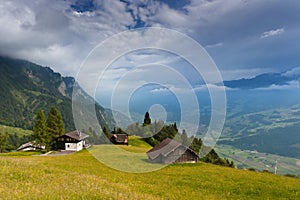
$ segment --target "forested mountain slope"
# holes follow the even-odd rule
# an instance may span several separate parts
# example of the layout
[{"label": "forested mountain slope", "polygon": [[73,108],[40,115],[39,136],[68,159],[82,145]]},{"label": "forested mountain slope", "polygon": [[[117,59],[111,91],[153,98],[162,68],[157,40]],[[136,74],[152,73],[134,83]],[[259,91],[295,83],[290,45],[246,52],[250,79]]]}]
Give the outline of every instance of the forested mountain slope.
[{"label": "forested mountain slope", "polygon": [[[0,56],[0,124],[2,124],[27,129],[31,129],[33,125],[35,115],[38,109],[42,109],[46,112],[48,111],[51,105],[53,105],[58,108],[62,115],[66,131],[74,129],[74,123],[72,113],[72,102],[71,98],[75,79],[71,77],[64,77],[60,74],[55,72],[49,67],[43,67],[27,61],[9,58]],[[105,124],[109,127],[113,127],[113,121],[110,110],[104,108],[96,103],[95,107],[100,124],[104,125]],[[88,98],[92,98],[83,91],[82,93]]]}]

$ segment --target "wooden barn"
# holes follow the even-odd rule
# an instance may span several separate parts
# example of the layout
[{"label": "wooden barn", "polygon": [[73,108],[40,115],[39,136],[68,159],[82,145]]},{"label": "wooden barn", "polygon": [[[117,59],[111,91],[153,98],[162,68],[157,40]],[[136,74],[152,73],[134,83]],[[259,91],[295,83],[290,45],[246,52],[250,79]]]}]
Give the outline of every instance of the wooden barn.
[{"label": "wooden barn", "polygon": [[112,134],[110,138],[111,143],[119,145],[128,145],[128,134]]},{"label": "wooden barn", "polygon": [[58,150],[77,151],[79,151],[86,147],[86,139],[90,136],[78,130],[74,130],[74,131],[67,133],[57,138],[56,137],[56,142],[57,148]]},{"label": "wooden barn", "polygon": [[28,142],[24,144],[22,144],[19,148],[18,146],[17,151],[29,151],[44,150],[45,148],[46,147],[39,144],[34,141],[29,141],[31,142]]},{"label": "wooden barn", "polygon": [[157,145],[147,152],[148,157],[151,162],[156,163],[161,163],[165,164],[172,163],[193,163],[197,162],[199,157],[196,152],[195,152],[191,149],[176,141],[169,138],[164,139],[161,143]]}]

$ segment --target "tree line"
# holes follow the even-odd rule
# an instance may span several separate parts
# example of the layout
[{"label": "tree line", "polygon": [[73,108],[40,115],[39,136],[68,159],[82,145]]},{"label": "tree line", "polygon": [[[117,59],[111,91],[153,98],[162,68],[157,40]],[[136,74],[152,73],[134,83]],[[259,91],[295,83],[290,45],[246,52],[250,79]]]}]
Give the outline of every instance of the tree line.
[{"label": "tree line", "polygon": [[64,129],[64,124],[63,122],[61,113],[59,112],[55,106],[51,106],[50,110],[46,119],[44,111],[40,109],[37,113],[33,129],[33,138],[37,144],[41,146],[45,146],[46,150],[55,149],[56,147],[55,138],[56,138],[64,134],[65,130]]},{"label": "tree line", "polygon": [[0,133],[0,153],[13,150],[17,148],[22,144],[27,142],[33,139],[32,136],[33,135],[21,135],[21,136],[16,133],[9,134],[8,132],[2,130]]},{"label": "tree line", "polygon": [[128,126],[124,132],[121,128],[119,132],[123,132],[130,135],[134,135],[142,137],[144,141],[145,141],[152,146],[154,146],[158,144],[167,138],[173,139],[179,142],[188,147],[194,151],[200,156],[205,153],[200,151],[201,149],[206,151],[205,156],[199,159],[202,161],[219,165],[231,167],[235,167],[233,161],[229,161],[228,159],[219,157],[219,156],[214,149],[209,147],[205,146],[200,138],[192,136],[189,137],[186,131],[184,130],[180,133],[177,127],[177,124],[175,123],[167,125],[161,121],[157,121],[151,122],[150,114],[147,111],[144,118],[144,122],[141,126],[139,123],[135,123]]},{"label": "tree line", "polygon": [[16,133],[12,134],[8,134],[7,132],[0,132],[0,153],[7,151],[13,150],[19,147],[20,145],[30,141],[34,141],[39,146],[45,146],[45,150],[56,149],[55,138],[56,138],[64,134],[65,131],[61,113],[58,110],[55,106],[51,106],[46,119],[45,112],[41,109],[36,113],[33,129],[33,135],[25,135],[21,136]]}]

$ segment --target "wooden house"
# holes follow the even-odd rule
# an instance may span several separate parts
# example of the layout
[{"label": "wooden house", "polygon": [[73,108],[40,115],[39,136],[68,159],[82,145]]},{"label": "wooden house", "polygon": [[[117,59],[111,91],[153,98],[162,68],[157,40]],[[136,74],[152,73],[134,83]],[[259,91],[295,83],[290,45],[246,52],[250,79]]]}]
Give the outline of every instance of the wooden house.
[{"label": "wooden house", "polygon": [[128,134],[112,134],[110,138],[111,143],[119,145],[128,145]]},{"label": "wooden house", "polygon": [[78,130],[74,130],[74,131],[67,133],[57,138],[56,137],[56,142],[57,148],[58,150],[77,151],[79,151],[86,147],[86,139],[90,136]]},{"label": "wooden house", "polygon": [[30,151],[41,150],[45,149],[45,146],[43,146],[39,144],[34,141],[29,141],[31,142],[28,142],[24,144],[22,144],[19,148],[18,146],[17,151]]},{"label": "wooden house", "polygon": [[180,163],[185,162],[193,163],[197,162],[199,157],[196,152],[195,152],[191,149],[176,141],[169,138],[164,139],[161,143],[157,145],[147,152],[148,157],[150,161],[150,162],[157,163],[161,163],[165,164],[172,163]]}]

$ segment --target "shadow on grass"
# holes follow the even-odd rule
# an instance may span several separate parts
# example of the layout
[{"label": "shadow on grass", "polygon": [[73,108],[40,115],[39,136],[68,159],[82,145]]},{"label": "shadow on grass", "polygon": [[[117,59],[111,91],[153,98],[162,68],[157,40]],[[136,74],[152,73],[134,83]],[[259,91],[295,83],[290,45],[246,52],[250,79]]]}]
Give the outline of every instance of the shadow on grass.
[{"label": "shadow on grass", "polygon": [[130,147],[127,147],[126,150],[118,146],[112,145],[99,145],[94,147],[90,149],[89,148],[89,152],[99,161],[109,167],[117,170],[120,171],[132,173],[144,173],[158,170],[164,167],[166,166],[162,164],[155,164],[148,161],[148,158],[145,152],[140,153],[132,152],[130,151]]}]

